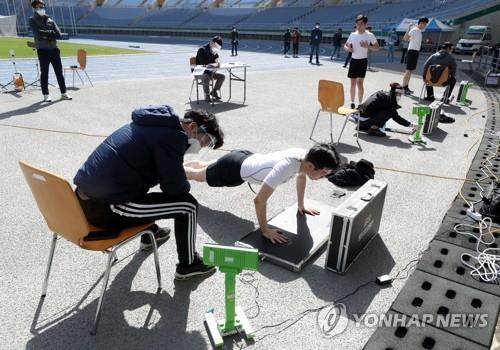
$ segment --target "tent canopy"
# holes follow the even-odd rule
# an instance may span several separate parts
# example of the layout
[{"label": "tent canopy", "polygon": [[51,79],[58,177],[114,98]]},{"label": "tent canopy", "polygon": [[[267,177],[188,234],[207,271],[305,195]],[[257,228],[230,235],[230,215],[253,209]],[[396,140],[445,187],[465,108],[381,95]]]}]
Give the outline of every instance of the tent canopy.
[{"label": "tent canopy", "polygon": [[[453,28],[434,18],[431,18],[424,32],[451,32],[455,30]],[[389,25],[384,29],[389,30],[395,27],[397,32],[406,32],[409,28],[410,25],[418,23],[418,19],[405,18],[398,24]]]},{"label": "tent canopy", "polygon": [[434,18],[432,18],[427,26],[425,30],[427,32],[451,32],[455,30],[451,27]]}]

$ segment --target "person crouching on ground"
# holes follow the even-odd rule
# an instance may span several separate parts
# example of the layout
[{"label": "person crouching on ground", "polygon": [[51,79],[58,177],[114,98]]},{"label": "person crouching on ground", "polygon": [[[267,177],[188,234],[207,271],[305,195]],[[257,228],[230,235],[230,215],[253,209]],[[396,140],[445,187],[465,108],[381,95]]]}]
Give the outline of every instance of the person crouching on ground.
[{"label": "person crouching on ground", "polygon": [[381,90],[368,97],[366,101],[358,106],[360,125],[360,131],[367,131],[369,135],[376,136],[387,136],[381,129],[391,118],[392,119],[399,124],[405,127],[413,127],[412,123],[400,116],[396,110],[400,108],[398,102],[404,92],[403,87],[398,83],[390,83],[390,93]]}]

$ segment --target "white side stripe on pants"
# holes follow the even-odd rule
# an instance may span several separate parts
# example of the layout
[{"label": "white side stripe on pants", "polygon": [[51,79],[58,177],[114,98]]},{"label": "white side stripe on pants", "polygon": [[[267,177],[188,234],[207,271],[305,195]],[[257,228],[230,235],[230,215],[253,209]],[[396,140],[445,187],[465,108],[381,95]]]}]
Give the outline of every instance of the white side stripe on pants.
[{"label": "white side stripe on pants", "polygon": [[117,205],[110,205],[111,212],[122,216],[142,218],[154,217],[171,214],[187,214],[189,219],[188,232],[188,251],[189,263],[192,263],[194,257],[196,233],[197,228],[196,205],[189,202],[161,203],[163,204],[141,204],[128,202],[128,203]]}]

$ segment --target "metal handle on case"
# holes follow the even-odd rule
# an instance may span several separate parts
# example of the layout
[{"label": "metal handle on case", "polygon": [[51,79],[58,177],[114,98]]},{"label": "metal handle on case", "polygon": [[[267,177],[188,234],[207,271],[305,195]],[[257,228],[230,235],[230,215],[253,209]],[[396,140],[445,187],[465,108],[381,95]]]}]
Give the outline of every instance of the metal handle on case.
[{"label": "metal handle on case", "polygon": [[372,200],[374,196],[373,195],[373,194],[369,192],[368,194],[367,192],[367,195],[360,198],[362,200],[366,202],[368,202]]}]

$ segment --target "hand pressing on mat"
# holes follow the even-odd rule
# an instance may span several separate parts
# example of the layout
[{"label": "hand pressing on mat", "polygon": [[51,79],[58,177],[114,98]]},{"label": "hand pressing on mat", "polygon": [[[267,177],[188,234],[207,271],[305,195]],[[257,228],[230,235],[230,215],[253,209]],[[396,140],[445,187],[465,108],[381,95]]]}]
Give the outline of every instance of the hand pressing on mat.
[{"label": "hand pressing on mat", "polygon": [[286,243],[288,240],[288,238],[282,234],[282,232],[276,229],[267,228],[262,230],[262,234],[274,244],[279,243]]},{"label": "hand pressing on mat", "polygon": [[313,216],[319,215],[320,213],[321,212],[316,209],[312,208],[306,208],[302,206],[301,208],[299,205],[298,210],[299,214],[301,215],[305,215],[307,214]]}]

